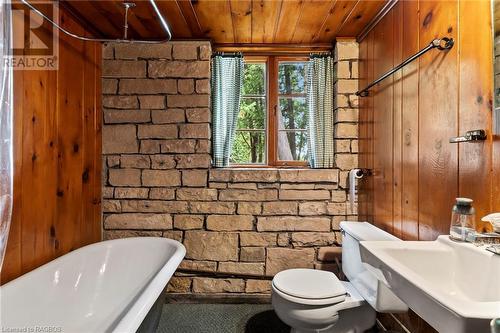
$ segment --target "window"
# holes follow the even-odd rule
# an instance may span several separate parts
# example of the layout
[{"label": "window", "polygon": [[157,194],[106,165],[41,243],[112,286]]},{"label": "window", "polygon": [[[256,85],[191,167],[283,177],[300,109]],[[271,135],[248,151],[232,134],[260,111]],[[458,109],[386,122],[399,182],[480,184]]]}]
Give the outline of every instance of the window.
[{"label": "window", "polygon": [[242,95],[234,144],[231,156],[231,162],[238,164],[266,164],[267,118],[267,83],[266,62],[251,63],[245,63]]},{"label": "window", "polygon": [[240,110],[235,139],[231,155],[231,161],[232,165],[277,166],[307,166],[307,135],[306,131],[307,115],[307,109],[305,88],[306,84],[305,67],[308,57],[270,57],[245,57],[244,78]]}]

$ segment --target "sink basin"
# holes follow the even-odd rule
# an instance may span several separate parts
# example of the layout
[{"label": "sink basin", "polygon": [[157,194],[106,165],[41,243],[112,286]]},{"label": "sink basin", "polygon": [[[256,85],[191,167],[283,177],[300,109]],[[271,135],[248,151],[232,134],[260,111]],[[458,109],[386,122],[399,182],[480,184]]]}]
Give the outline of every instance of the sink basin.
[{"label": "sink basin", "polygon": [[385,284],[415,312],[437,330],[442,333],[477,332],[489,332],[489,323],[492,318],[500,317],[500,256],[469,243],[462,243],[454,242],[444,235],[438,237],[437,241],[403,241],[399,242],[381,241],[367,241],[361,242],[361,255],[364,265]]}]

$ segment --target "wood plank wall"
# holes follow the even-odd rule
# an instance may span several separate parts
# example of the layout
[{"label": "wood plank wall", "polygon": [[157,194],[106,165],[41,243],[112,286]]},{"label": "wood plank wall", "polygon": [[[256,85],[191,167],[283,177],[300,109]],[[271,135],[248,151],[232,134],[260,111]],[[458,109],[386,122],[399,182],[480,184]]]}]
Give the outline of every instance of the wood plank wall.
[{"label": "wood plank wall", "polygon": [[[473,198],[478,220],[489,212],[500,211],[500,136],[492,136],[492,44],[490,1],[423,1],[414,1],[400,1],[374,28],[360,43],[360,88],[364,86],[428,44],[432,39],[445,36],[455,38],[456,45],[448,52],[432,50],[373,89],[370,97],[360,99],[360,167],[373,169],[373,176],[362,180],[360,187],[359,216],[405,240],[433,240],[439,235],[448,233],[452,206],[456,197],[463,196]],[[486,129],[489,139],[483,143],[450,144],[448,139],[474,129]],[[413,314],[401,319],[412,332],[429,332],[434,330]]]},{"label": "wood plank wall", "polygon": [[[431,51],[384,81],[372,90],[371,96],[360,100],[360,166],[373,169],[374,175],[364,180],[361,185],[360,216],[404,239],[434,240],[439,234],[448,233],[451,209],[456,196],[464,196],[474,198],[478,219],[490,212],[500,210],[498,181],[492,176],[499,173],[499,137],[491,134],[492,72],[492,39],[489,1],[401,1],[383,18],[360,44],[360,88],[427,45],[432,39],[444,36],[453,37],[457,43],[449,52]],[[448,139],[473,129],[486,129],[489,139],[483,143],[450,144]]]},{"label": "wood plank wall", "polygon": [[[14,211],[1,278],[4,283],[76,248],[101,240],[101,92],[101,45],[97,43],[85,43],[60,33],[59,38],[59,69],[55,71],[14,71],[14,128],[15,144]],[[63,27],[78,34],[86,33],[82,26],[66,13],[60,10],[60,22]]]}]

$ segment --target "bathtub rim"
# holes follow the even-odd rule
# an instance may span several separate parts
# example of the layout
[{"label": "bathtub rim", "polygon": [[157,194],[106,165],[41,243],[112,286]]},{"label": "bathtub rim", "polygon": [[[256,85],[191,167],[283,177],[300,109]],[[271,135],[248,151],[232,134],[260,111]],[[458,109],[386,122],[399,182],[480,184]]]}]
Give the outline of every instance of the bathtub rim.
[{"label": "bathtub rim", "polygon": [[113,332],[136,332],[139,327],[154,304],[163,292],[171,278],[184,258],[186,253],[186,249],[184,245],[178,241],[171,239],[160,237],[130,237],[136,239],[161,239],[167,241],[175,246],[176,250],[166,263],[157,273],[151,281],[146,285],[144,290],[127,312],[124,312],[122,317],[112,329]]},{"label": "bathtub rim", "polygon": [[106,240],[90,244],[71,251],[48,262],[0,286],[0,291],[7,287],[11,288],[14,283],[30,278],[33,275],[42,270],[48,265],[55,265],[68,259],[65,257],[77,254],[89,249],[105,246],[108,244],[125,242],[133,240],[151,240],[160,241],[173,245],[175,250],[165,263],[145,285],[141,293],[138,297],[131,301],[130,306],[121,313],[121,317],[117,317],[114,323],[107,329],[111,332],[135,332],[139,327],[149,311],[157,299],[162,293],[171,278],[184,258],[186,253],[186,249],[184,245],[178,241],[172,239],[161,237],[131,237]]}]

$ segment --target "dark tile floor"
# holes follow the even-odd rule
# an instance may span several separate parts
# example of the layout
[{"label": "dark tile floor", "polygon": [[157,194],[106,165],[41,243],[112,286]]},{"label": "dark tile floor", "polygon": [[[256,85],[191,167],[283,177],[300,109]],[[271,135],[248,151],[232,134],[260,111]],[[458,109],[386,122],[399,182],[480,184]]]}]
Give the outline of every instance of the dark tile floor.
[{"label": "dark tile floor", "polygon": [[290,328],[280,321],[269,304],[194,304],[172,303],[170,304],[165,304],[157,333],[251,333],[290,333]]}]

